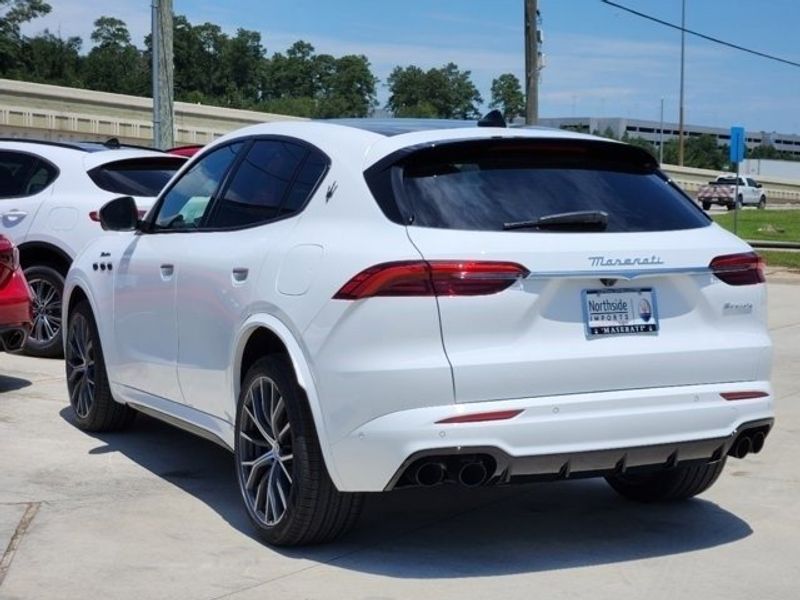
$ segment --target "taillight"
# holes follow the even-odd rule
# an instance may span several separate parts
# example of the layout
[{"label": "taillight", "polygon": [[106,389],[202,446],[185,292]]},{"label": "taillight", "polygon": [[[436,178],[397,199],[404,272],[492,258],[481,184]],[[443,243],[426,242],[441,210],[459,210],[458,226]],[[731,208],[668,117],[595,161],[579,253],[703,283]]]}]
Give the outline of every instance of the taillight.
[{"label": "taillight", "polygon": [[519,264],[507,262],[483,261],[460,261],[440,260],[438,261],[405,261],[385,263],[368,268],[354,276],[334,295],[334,299],[355,300],[377,296],[470,296],[495,294],[506,289],[516,281],[527,276],[529,272]]},{"label": "taillight", "polygon": [[753,252],[719,256],[713,259],[709,266],[715,276],[727,284],[736,286],[757,284],[765,282],[764,269],[765,264],[762,258]]},{"label": "taillight", "polygon": [[3,237],[0,237],[0,283],[5,283],[5,282],[11,274],[19,268],[19,253],[17,248],[7,239]]}]

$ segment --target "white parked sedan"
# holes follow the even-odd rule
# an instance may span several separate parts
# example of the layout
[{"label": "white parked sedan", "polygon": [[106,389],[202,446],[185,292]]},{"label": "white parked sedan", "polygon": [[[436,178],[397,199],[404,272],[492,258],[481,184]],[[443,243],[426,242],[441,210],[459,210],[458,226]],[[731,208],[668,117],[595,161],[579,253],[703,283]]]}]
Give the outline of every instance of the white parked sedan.
[{"label": "white parked sedan", "polygon": [[266,541],[283,546],[332,540],[355,523],[364,493],[449,482],[470,486],[603,475],[622,496],[644,501],[685,499],[705,491],[721,473],[727,457],[759,452],[772,425],[771,345],[766,326],[763,264],[745,243],[717,226],[660,172],[652,156],[632,146],[571,132],[417,121],[273,122],[236,131],[205,148],[170,182],[146,220],[139,221],[131,198],[109,202],[99,215],[105,228],[122,232],[93,242],[77,258],[67,278],[64,304],[68,389],[78,425],[90,432],[123,428],[138,410],[212,439],[234,452],[239,486],[250,519]]}]

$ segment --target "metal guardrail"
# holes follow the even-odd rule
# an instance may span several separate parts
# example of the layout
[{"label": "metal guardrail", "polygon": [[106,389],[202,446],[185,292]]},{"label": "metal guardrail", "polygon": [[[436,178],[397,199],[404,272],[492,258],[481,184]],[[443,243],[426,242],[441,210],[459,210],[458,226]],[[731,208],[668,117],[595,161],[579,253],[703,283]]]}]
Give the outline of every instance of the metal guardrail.
[{"label": "metal guardrail", "polygon": [[790,250],[791,251],[800,251],[800,243],[796,242],[771,241],[765,240],[747,240],[747,243],[756,249]]}]

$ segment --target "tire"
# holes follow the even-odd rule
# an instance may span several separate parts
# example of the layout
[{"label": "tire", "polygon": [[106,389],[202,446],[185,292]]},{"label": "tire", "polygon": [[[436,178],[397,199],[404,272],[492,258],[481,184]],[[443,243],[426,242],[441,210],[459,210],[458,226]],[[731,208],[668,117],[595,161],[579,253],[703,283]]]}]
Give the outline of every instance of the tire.
[{"label": "tire", "polygon": [[702,493],[712,486],[723,470],[725,465],[725,459],[716,462],[696,465],[681,466],[664,471],[637,475],[617,475],[605,477],[612,488],[627,499],[646,503],[676,501],[685,500]]},{"label": "tire", "polygon": [[[313,419],[304,393],[297,382],[290,362],[283,354],[273,354],[260,359],[248,370],[238,398],[234,450],[238,485],[250,520],[264,541],[274,546],[292,546],[322,543],[334,540],[353,527],[362,508],[363,494],[338,492],[329,476],[322,455]],[[272,458],[264,460],[268,453]]]},{"label": "tire", "polygon": [[61,320],[61,306],[64,284],[64,277],[52,267],[37,265],[25,269],[24,273],[34,297],[33,307],[34,311],[33,328],[22,351],[31,356],[49,358],[59,358],[63,356],[63,330]]},{"label": "tire", "polygon": [[735,209],[736,207],[736,205],[732,202],[729,203],[725,205],[728,211],[731,211]]},{"label": "tire", "polygon": [[68,392],[76,423],[80,429],[93,432],[104,432],[121,430],[129,426],[137,413],[126,405],[118,403],[113,399],[108,382],[102,349],[96,325],[90,306],[86,300],[79,302],[68,318],[65,364]]},{"label": "tire", "polygon": [[767,201],[766,196],[762,195],[759,200],[758,206],[757,204],[758,209],[765,209]]},{"label": "tire", "polygon": [[710,210],[711,206],[711,202],[704,202],[706,201],[702,202],[702,206],[703,210],[707,211]]}]

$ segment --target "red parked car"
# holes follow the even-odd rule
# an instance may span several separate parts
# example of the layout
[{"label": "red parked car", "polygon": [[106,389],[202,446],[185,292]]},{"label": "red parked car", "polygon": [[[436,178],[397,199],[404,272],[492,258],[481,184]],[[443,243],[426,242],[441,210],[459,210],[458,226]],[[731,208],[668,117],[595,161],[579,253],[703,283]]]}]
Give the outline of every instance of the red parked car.
[{"label": "red parked car", "polygon": [[203,148],[203,145],[188,145],[172,148],[166,151],[171,154],[185,157],[189,158],[193,156]]},{"label": "red parked car", "polygon": [[19,255],[17,247],[8,239],[0,234],[0,351],[13,351],[20,350],[24,344],[32,328],[32,295],[19,263]]}]

